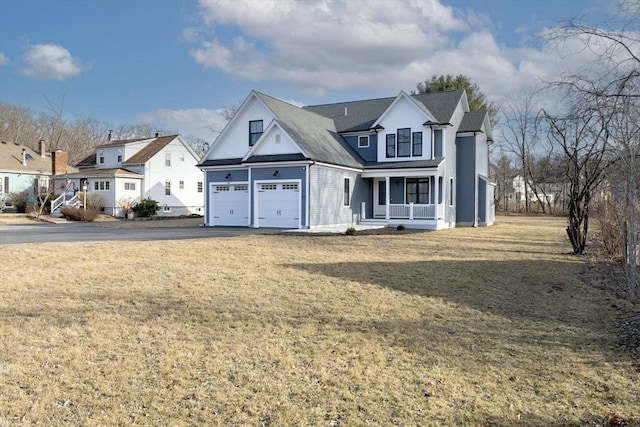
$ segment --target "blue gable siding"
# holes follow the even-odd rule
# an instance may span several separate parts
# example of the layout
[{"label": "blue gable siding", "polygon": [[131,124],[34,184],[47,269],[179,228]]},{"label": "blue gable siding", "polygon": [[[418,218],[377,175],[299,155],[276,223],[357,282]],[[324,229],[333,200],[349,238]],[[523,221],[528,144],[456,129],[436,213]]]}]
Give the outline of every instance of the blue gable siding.
[{"label": "blue gable siding", "polygon": [[[300,190],[301,198],[301,227],[309,226],[306,224],[307,198],[306,189],[307,185],[306,180],[306,166],[288,166],[284,167],[274,166],[268,167],[251,167],[251,176],[250,191],[252,195],[250,202],[252,215],[251,224],[255,224],[255,210],[253,192],[255,188],[255,181],[264,181],[301,180],[301,186]],[[278,175],[274,176],[275,171],[278,171]]]},{"label": "blue gable siding", "polygon": [[343,136],[343,139],[366,161],[377,161],[377,134],[369,135],[369,147],[365,148],[358,148],[358,142],[359,136],[355,135]]}]

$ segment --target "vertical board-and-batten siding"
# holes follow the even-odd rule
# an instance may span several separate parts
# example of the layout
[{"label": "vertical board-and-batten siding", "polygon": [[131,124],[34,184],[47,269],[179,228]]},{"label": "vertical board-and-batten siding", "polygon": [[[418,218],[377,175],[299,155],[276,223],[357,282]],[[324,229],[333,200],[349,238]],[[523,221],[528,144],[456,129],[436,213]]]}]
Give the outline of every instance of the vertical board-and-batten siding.
[{"label": "vertical board-and-batten siding", "polygon": [[[380,142],[377,147],[378,161],[383,162],[394,161],[392,162],[431,159],[432,157],[431,148],[432,144],[430,127],[422,126],[426,119],[425,113],[418,109],[419,108],[406,100],[402,100],[388,113],[380,124],[384,129],[378,133],[378,139]],[[396,134],[397,139],[397,129],[410,128],[412,133],[417,132],[422,132],[422,156],[410,157],[400,157],[386,158],[386,134]],[[412,142],[412,135],[410,135],[410,142]],[[396,147],[398,142],[396,138]]]},{"label": "vertical board-and-batten siding", "polygon": [[[300,193],[301,207],[300,211],[301,215],[300,220],[301,227],[306,227],[306,202],[307,198],[306,189],[306,166],[271,166],[267,167],[251,167],[251,181],[250,185],[252,193],[255,188],[255,181],[265,181],[276,182],[294,180],[300,180],[301,184],[299,189]],[[254,203],[255,199],[253,193],[250,199],[250,210],[252,214],[250,219],[251,225],[255,225],[255,215],[257,214]],[[277,170],[277,176],[273,176]]]},{"label": "vertical board-and-batten siding", "polygon": [[[310,191],[310,227],[325,225],[349,225],[359,222],[361,205],[363,201],[370,203],[371,186],[363,180],[357,172],[343,169],[317,165],[311,165],[310,170],[310,180],[312,184]],[[349,206],[344,206],[344,178],[349,178],[350,184],[350,201]]]},{"label": "vertical board-and-batten siding", "polygon": [[274,118],[273,114],[261,101],[256,98],[252,98],[247,105],[245,110],[241,111],[237,117],[224,130],[225,134],[220,146],[216,146],[213,155],[207,158],[212,160],[221,159],[241,158],[245,156],[250,148],[249,143],[249,122],[256,120],[263,120],[263,129],[264,131]]}]

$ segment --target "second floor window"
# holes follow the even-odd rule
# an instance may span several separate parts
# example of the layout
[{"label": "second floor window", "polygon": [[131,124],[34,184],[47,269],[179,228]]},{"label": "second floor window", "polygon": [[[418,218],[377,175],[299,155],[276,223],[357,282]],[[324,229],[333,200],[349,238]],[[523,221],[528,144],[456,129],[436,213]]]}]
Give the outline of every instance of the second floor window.
[{"label": "second floor window", "polygon": [[171,194],[171,181],[165,181],[165,194],[166,196],[170,196]]},{"label": "second floor window", "polygon": [[358,141],[358,147],[360,148],[364,148],[369,147],[369,137],[367,136],[359,136]]},{"label": "second floor window", "polygon": [[102,150],[99,154],[99,162],[100,164],[104,164],[105,162],[104,150],[103,152]]},{"label": "second floor window", "polygon": [[412,156],[422,156],[422,132],[414,132],[412,136]]},{"label": "second floor window", "polygon": [[165,153],[165,165],[166,167],[170,167],[171,165],[171,153]]},{"label": "second floor window", "polygon": [[249,146],[253,146],[258,139],[259,139],[263,132],[263,121],[261,120],[258,120],[254,121],[250,121],[249,124]]},{"label": "second floor window", "polygon": [[407,157],[411,156],[411,128],[401,128],[403,129],[398,129],[397,134],[397,157]]},{"label": "second floor window", "polygon": [[179,189],[184,189],[184,181],[179,181]]},{"label": "second floor window", "polygon": [[387,158],[391,158],[395,157],[396,145],[396,135],[394,134],[387,134],[386,137],[386,156]]}]

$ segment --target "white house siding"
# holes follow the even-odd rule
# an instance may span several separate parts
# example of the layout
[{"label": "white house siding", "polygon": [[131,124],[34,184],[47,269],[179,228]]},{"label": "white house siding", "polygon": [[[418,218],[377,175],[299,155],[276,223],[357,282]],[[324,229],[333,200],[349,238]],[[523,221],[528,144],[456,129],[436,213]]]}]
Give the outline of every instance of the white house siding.
[{"label": "white house siding", "polygon": [[268,155],[291,154],[295,154],[300,153],[300,149],[296,143],[290,138],[288,134],[276,126],[270,130],[267,134],[263,135],[264,139],[252,154],[253,155]]},{"label": "white house siding", "polygon": [[[432,146],[431,136],[431,128],[422,125],[427,120],[427,116],[412,103],[407,100],[402,100],[389,111],[380,124],[385,129],[378,133],[378,142],[377,146],[378,154],[378,162],[384,162],[411,161],[428,159],[432,158],[431,146]],[[411,128],[411,132],[422,132],[422,156],[398,157],[386,158],[386,135],[394,133],[397,135],[397,130],[402,128]]]},{"label": "white house siding", "polygon": [[[135,154],[147,144],[147,142],[136,142],[138,143],[123,144],[123,146],[105,147],[98,147],[96,154],[96,165],[101,168],[120,168],[122,162],[118,162],[118,155],[121,154],[123,161]],[[102,152],[104,156],[104,163],[98,163]]]},{"label": "white house siding", "polygon": [[[369,200],[370,188],[364,181],[359,173],[343,169],[316,165],[311,165],[310,170],[310,179],[311,185],[309,198],[310,202],[310,227],[325,225],[349,225],[358,223],[360,219],[361,202]],[[344,178],[350,178],[350,206],[344,206]]]},{"label": "white house siding", "polygon": [[[145,176],[143,194],[143,198],[150,198],[157,201],[161,208],[158,212],[157,216],[173,216],[195,214],[204,215],[204,183],[202,192],[197,192],[198,182],[204,182],[204,175],[196,166],[197,161],[180,141],[176,139],[166,146],[149,160],[145,165]],[[165,195],[165,181],[171,181],[171,195]],[[171,166],[166,166],[166,160],[165,153],[171,153]],[[184,181],[184,189],[179,188],[180,181]],[[183,155],[184,161],[180,160]]]},{"label": "white house siding", "polygon": [[218,140],[221,144],[214,147],[213,154],[209,159],[216,159],[243,158],[249,149],[249,122],[255,120],[263,120],[263,130],[265,130],[274,118],[272,112],[258,99],[252,98],[244,110],[240,112],[240,116],[233,120],[224,131],[224,141]]}]

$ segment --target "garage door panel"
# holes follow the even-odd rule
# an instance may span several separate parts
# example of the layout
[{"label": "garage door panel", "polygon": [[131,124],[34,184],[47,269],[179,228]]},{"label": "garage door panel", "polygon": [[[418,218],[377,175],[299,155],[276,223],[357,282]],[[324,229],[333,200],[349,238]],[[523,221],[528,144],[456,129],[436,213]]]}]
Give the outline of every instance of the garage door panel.
[{"label": "garage door panel", "polygon": [[249,222],[248,217],[248,188],[247,184],[221,184],[219,185],[212,185],[211,193],[212,207],[212,222],[214,226],[248,226]]},{"label": "garage door panel", "polygon": [[298,228],[300,225],[300,192],[298,183],[269,183],[258,185],[258,223],[260,227],[289,228]]}]

